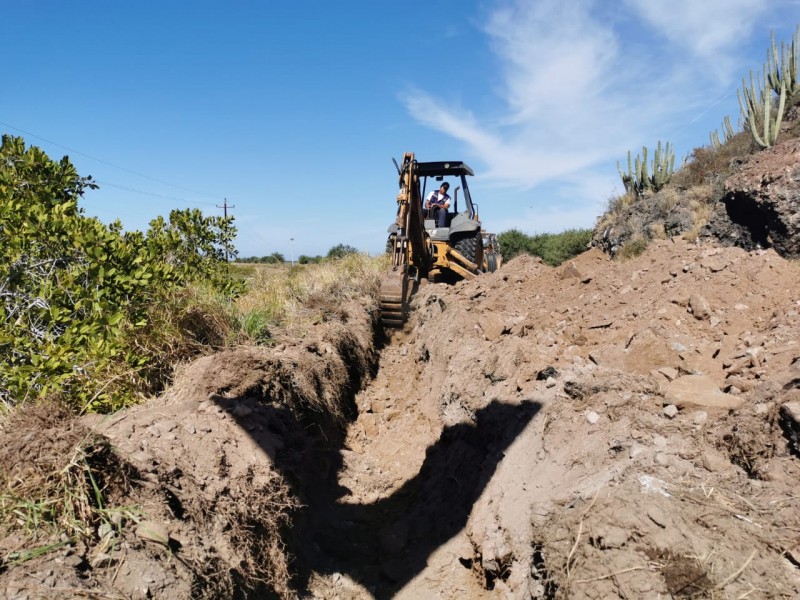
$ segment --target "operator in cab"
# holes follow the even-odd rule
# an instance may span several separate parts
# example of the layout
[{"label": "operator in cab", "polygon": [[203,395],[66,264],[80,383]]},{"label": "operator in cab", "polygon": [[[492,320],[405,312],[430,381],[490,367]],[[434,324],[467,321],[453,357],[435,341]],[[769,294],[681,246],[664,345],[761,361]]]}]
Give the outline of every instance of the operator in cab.
[{"label": "operator in cab", "polygon": [[447,226],[447,212],[450,205],[450,196],[446,193],[450,186],[448,182],[443,182],[438,191],[432,191],[428,196],[426,200],[425,207],[428,213],[429,218],[435,219],[437,228],[443,228]]}]

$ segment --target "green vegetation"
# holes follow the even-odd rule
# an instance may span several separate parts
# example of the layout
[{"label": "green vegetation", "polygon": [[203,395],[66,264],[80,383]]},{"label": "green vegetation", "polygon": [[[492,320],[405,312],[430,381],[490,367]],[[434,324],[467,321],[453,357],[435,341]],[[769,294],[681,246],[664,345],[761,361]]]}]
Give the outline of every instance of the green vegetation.
[{"label": "green vegetation", "polygon": [[734,138],[737,133],[734,129],[730,120],[730,116],[726,115],[723,121],[723,129],[724,141],[720,140],[719,132],[716,130],[710,133],[710,141],[713,148],[717,150],[720,149],[723,143],[727,143]]},{"label": "green vegetation", "polygon": [[123,232],[120,222],[108,226],[84,215],[77,203],[85,190],[97,187],[89,177],[80,177],[66,156],[57,164],[36,147],[26,148],[23,139],[4,135],[0,149],[0,365],[0,399],[8,404],[55,394],[64,396],[77,410],[113,410],[163,385],[165,370],[159,365],[165,348],[186,350],[186,339],[197,333],[186,317],[192,314],[190,299],[198,293],[186,291],[193,285],[202,285],[209,293],[233,297],[242,287],[227,275],[225,256],[234,252],[232,243],[235,232],[230,219],[203,216],[198,210],[172,211],[168,220],[155,219],[147,233]]},{"label": "green vegetation", "polygon": [[139,518],[138,511],[131,507],[114,504],[114,500],[129,492],[134,475],[129,467],[117,459],[108,440],[89,431],[70,410],[57,403],[44,402],[11,413],[4,420],[4,443],[0,451],[0,524],[6,532],[19,531],[29,540],[27,546],[0,557],[0,563],[4,566],[21,563],[80,540],[110,542],[123,522]]},{"label": "green vegetation", "polygon": [[769,74],[765,68],[763,75],[763,81],[756,88],[752,72],[750,74],[750,87],[743,79],[743,89],[737,91],[740,107],[744,120],[752,135],[755,142],[762,148],[769,148],[775,144],[779,133],[785,107],[787,92],[785,80],[780,82],[777,106],[773,107],[773,91],[769,84]]},{"label": "green vegetation", "polygon": [[[249,285],[258,291],[257,273],[247,274],[231,268],[226,259],[235,255],[233,218],[206,217],[198,210],[173,210],[167,218],[154,218],[147,232],[124,232],[119,222],[108,225],[85,215],[77,202],[86,190],[97,187],[90,177],[80,177],[67,157],[56,163],[35,147],[26,147],[22,139],[4,135],[0,153],[0,400],[7,405],[57,395],[78,411],[112,411],[160,390],[168,381],[174,365],[202,353],[243,340],[265,342],[289,313],[281,303],[272,302],[240,312],[233,302]],[[309,276],[289,271],[287,299],[303,299],[320,286],[314,277],[331,285],[321,294],[336,301],[337,293],[349,285],[346,272],[359,259],[354,248],[338,244],[328,254],[331,263],[344,262],[328,269],[337,273],[332,280],[318,274]],[[270,262],[285,262],[282,254],[273,252]]]},{"label": "green vegetation", "polygon": [[[713,207],[725,194],[725,182],[738,168],[744,158],[777,142],[779,134],[788,138],[800,138],[800,119],[796,119],[797,107],[800,103],[800,88],[798,68],[800,64],[800,26],[798,26],[790,44],[781,43],[779,49],[773,35],[767,62],[758,77],[751,72],[749,86],[745,79],[738,94],[741,112],[738,127],[734,128],[729,116],[724,117],[721,138],[719,130],[711,132],[708,146],[695,148],[679,168],[673,171],[674,151],[667,145],[663,153],[657,151],[648,171],[647,149],[634,160],[629,151],[627,172],[617,165],[626,193],[610,198],[608,208],[596,225],[594,243],[616,257],[632,257],[642,252],[651,240],[680,235],[690,240],[697,240],[713,213]],[[791,124],[783,123],[784,115],[793,114]]]},{"label": "green vegetation", "polygon": [[257,269],[250,283],[250,289],[235,301],[235,309],[242,327],[248,338],[259,343],[269,343],[287,331],[296,331],[323,320],[334,318],[341,313],[343,302],[361,297],[376,297],[380,282],[388,263],[388,256],[382,255],[374,258],[358,253],[349,253],[339,260],[323,260],[317,264],[300,265],[281,271],[267,268]]},{"label": "green vegetation", "polygon": [[348,255],[358,253],[358,250],[352,246],[343,244],[338,244],[330,249],[327,254],[326,258],[331,259],[335,259],[342,258]]},{"label": "green vegetation", "polygon": [[237,257],[235,262],[240,263],[247,263],[256,264],[260,263],[280,265],[287,262],[284,255],[279,252],[274,252],[269,255],[258,257],[254,256],[248,257]]},{"label": "green vegetation", "polygon": [[497,236],[504,259],[508,260],[520,254],[525,253],[540,257],[547,265],[556,266],[586,250],[592,237],[592,229],[570,229],[558,234],[538,234],[530,236],[515,229],[501,233]]},{"label": "green vegetation", "polygon": [[659,140],[649,171],[647,158],[648,148],[643,146],[641,158],[638,154],[633,163],[631,154],[628,150],[628,172],[623,172],[619,163],[617,165],[626,192],[633,193],[639,196],[643,195],[646,191],[657,192],[668,183],[674,171],[674,164],[675,160],[674,149],[668,141],[662,152],[662,144]]},{"label": "green vegetation", "polygon": [[771,47],[768,54],[768,61],[765,69],[770,87],[776,94],[780,94],[781,87],[785,88],[787,94],[791,97],[800,93],[800,53],[800,25],[798,25],[789,46],[782,41],[779,53],[773,34],[771,38]]},{"label": "green vegetation", "polygon": [[758,78],[759,83],[757,87],[751,70],[750,75],[750,86],[743,78],[742,89],[737,91],[741,113],[745,126],[751,133],[755,142],[762,148],[769,148],[776,143],[786,107],[792,105],[800,90],[798,67],[800,63],[800,25],[797,26],[790,44],[781,43],[780,52],[772,34],[767,62],[763,67],[763,71]]}]

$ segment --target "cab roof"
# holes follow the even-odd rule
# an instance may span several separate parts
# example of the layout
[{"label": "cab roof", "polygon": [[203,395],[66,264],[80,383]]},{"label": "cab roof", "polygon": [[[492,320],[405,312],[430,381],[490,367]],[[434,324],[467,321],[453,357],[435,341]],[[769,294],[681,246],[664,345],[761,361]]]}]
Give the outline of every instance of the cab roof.
[{"label": "cab roof", "polygon": [[455,176],[466,175],[473,176],[474,172],[466,163],[459,161],[442,161],[440,162],[417,162],[417,174],[422,177],[441,176]]}]

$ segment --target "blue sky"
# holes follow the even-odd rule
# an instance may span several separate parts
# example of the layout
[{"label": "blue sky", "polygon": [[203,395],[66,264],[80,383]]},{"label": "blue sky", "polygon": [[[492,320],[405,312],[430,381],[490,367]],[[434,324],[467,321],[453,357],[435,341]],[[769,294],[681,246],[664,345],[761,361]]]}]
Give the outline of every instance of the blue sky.
[{"label": "blue sky", "polygon": [[119,218],[128,229],[145,229],[151,219],[174,208],[196,207],[216,215],[226,197],[239,230],[237,246],[242,256],[284,253],[286,257],[321,254],[340,242],[375,254],[384,248],[387,225],[394,219],[397,180],[391,158],[413,150],[419,160],[464,160],[477,172],[469,184],[486,229],[498,233],[515,227],[529,234],[592,226],[612,195],[622,191],[615,162],[660,140],[673,142],[679,160],[707,139],[726,114],[738,118],[736,92],[744,75],[764,64],[771,30],[788,42],[800,18],[800,0],[538,0],[439,0],[392,2],[381,0],[222,2],[0,1],[5,57],[1,63],[0,128],[44,149],[53,159],[68,154],[82,175],[93,175],[102,189],[86,193],[83,208],[107,222]]}]

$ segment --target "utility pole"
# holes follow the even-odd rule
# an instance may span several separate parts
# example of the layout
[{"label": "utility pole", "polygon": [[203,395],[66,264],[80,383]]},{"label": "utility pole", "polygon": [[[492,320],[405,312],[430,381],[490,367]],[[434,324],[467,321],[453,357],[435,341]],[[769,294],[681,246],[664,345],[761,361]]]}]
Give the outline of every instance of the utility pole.
[{"label": "utility pole", "polygon": [[[218,205],[215,205],[219,208],[223,208],[223,210],[224,218],[227,219],[228,215],[228,209],[231,208],[235,208],[235,205],[228,205],[227,203],[227,199],[225,198],[222,206]],[[229,254],[226,247],[226,262],[230,261],[229,260]]]},{"label": "utility pole", "polygon": [[294,249],[293,247],[294,237],[290,238],[290,251],[291,261],[291,265],[294,266]]},{"label": "utility pole", "polygon": [[223,205],[215,205],[219,208],[223,208],[224,213],[224,217],[227,218],[228,214],[227,212],[229,208],[235,208],[235,205],[229,205],[227,204],[227,200],[225,197]]}]

